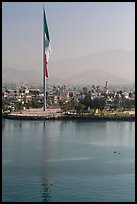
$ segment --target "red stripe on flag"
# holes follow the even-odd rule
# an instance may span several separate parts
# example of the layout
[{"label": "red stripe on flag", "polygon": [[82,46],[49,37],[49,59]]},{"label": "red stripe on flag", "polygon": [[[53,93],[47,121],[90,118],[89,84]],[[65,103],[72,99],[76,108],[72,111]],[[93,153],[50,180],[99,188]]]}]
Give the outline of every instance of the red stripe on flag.
[{"label": "red stripe on flag", "polygon": [[48,73],[47,60],[46,53],[44,56],[44,73],[47,78],[48,78]]}]

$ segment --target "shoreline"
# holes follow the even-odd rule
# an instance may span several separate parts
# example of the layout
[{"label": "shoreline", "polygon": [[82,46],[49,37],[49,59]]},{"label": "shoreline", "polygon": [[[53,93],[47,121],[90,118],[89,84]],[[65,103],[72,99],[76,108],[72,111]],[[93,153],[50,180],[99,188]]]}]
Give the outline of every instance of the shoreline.
[{"label": "shoreline", "polygon": [[135,115],[123,116],[111,115],[107,116],[109,115],[57,115],[51,116],[39,115],[35,114],[37,115],[30,115],[14,114],[3,114],[2,117],[4,119],[22,120],[83,120],[100,121],[135,121]]}]

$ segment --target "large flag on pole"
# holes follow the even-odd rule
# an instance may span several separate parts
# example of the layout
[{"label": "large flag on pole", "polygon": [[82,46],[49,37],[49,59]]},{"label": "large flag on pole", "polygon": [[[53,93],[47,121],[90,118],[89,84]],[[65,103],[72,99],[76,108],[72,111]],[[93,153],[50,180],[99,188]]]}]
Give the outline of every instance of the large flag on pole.
[{"label": "large flag on pole", "polygon": [[44,12],[44,73],[47,78],[48,78],[48,65],[49,57],[51,53],[50,41],[48,27],[45,13],[45,9]]}]

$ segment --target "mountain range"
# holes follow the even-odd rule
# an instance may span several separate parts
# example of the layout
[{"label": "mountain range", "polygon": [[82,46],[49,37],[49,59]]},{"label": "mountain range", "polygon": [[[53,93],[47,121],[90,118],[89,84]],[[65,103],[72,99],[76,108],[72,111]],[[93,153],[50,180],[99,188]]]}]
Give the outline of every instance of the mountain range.
[{"label": "mountain range", "polygon": [[[114,50],[105,50],[98,52],[79,57],[72,58],[59,60],[52,60],[52,55],[49,62],[49,82],[55,84],[70,84],[79,85],[98,84],[100,85],[105,83],[106,80],[111,84],[127,84],[134,83],[135,79],[135,51],[128,52],[120,49]],[[2,66],[2,82],[6,83],[11,82],[15,83],[26,82],[38,84],[42,84],[42,70],[20,70],[15,67],[8,67]]]}]

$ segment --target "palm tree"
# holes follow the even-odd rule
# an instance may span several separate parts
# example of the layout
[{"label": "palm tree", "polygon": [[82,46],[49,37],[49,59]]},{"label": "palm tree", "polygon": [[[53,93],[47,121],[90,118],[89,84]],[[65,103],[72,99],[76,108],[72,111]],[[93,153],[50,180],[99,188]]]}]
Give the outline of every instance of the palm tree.
[{"label": "palm tree", "polygon": [[19,112],[20,111],[23,109],[23,105],[22,102],[17,102],[16,104],[16,108]]},{"label": "palm tree", "polygon": [[19,92],[21,96],[22,91],[21,88],[19,91]]},{"label": "palm tree", "polygon": [[83,113],[85,106],[79,102],[77,102],[77,104],[75,108],[77,113],[79,113],[77,114]]}]

